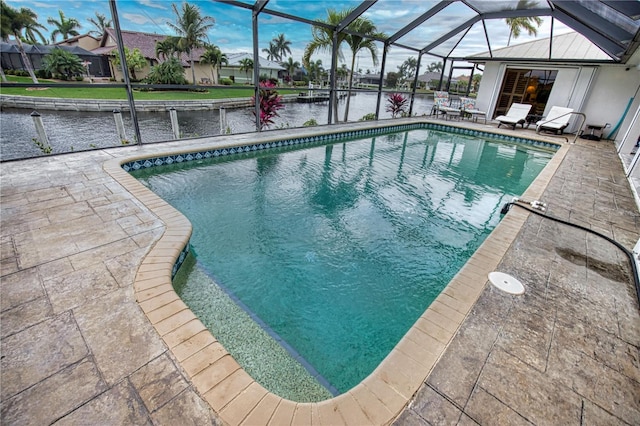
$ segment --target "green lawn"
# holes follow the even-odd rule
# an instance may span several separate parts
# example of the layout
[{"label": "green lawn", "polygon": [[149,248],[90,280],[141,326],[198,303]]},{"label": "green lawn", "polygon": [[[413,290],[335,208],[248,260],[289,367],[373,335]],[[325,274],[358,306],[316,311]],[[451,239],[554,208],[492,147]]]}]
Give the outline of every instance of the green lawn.
[{"label": "green lawn", "polygon": [[[62,87],[58,88],[54,87],[29,88],[19,87],[4,87],[0,88],[0,94],[9,95],[17,95],[39,97],[47,97],[85,99],[127,99],[127,95],[124,88],[96,88],[87,83],[86,88],[82,87],[74,88]],[[244,86],[244,88],[230,86],[222,88],[208,88],[206,92],[172,91],[164,91],[146,92],[134,91],[134,98],[137,100],[183,100],[206,99],[219,99],[245,97],[250,97],[254,94],[251,86]],[[28,77],[6,76],[10,82],[31,83],[31,79]],[[42,79],[41,81],[50,83],[55,81]]]}]

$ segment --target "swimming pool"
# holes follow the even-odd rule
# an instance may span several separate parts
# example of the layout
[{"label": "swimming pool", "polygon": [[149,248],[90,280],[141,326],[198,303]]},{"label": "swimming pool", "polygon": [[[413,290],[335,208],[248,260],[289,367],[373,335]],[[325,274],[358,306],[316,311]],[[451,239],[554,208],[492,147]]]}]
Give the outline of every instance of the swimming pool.
[{"label": "swimming pool", "polygon": [[[461,133],[444,133],[434,128],[396,134],[369,136],[365,140],[334,143],[326,147],[292,151],[279,158],[244,148],[242,161],[231,161],[224,155],[209,155],[214,158],[193,168],[193,163],[173,165],[167,174],[143,177],[151,189],[159,191],[157,179],[168,189],[162,196],[188,215],[196,228],[191,242],[200,260],[211,256],[215,264],[206,268],[292,346],[337,389],[344,392],[372,371],[495,226],[502,202],[522,193],[553,153]],[[192,200],[200,198],[211,202],[204,210],[215,213],[215,220],[191,212]],[[273,290],[275,282],[284,284],[285,295],[297,299],[290,303]],[[285,253],[275,242],[294,241],[290,252]],[[347,315],[342,309],[353,302],[365,302]],[[227,229],[231,235],[199,234],[199,229],[218,232]],[[446,250],[427,256],[424,249],[435,246]],[[307,290],[298,285],[310,276],[316,277]],[[249,288],[235,288],[233,281],[253,283]],[[251,220],[239,220],[247,209],[252,209]],[[303,335],[302,344],[294,343],[296,331]],[[290,306],[304,306],[304,312],[289,311]],[[257,266],[254,276],[240,275]],[[251,298],[266,301],[263,306],[250,302]],[[200,170],[188,178],[185,169]],[[212,246],[203,245],[200,240],[216,241]],[[297,200],[309,201],[305,206],[297,206]],[[374,222],[358,222],[363,216]],[[249,177],[253,185],[239,179]],[[228,211],[233,205],[241,213]],[[381,323],[384,330],[370,326]],[[135,163],[124,166],[136,170]],[[310,339],[312,329],[318,337]]]}]

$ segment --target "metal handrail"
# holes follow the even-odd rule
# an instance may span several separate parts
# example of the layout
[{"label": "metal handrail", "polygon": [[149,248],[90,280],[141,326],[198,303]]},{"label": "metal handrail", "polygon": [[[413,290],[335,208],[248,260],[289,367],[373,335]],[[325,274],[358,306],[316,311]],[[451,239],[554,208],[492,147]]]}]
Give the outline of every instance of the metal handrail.
[{"label": "metal handrail", "polygon": [[[565,116],[574,114],[577,115],[581,116],[583,118],[582,122],[578,127],[580,130],[586,121],[586,116],[584,113],[571,111],[556,117],[552,119],[541,122],[541,123],[536,125],[536,133],[539,134],[540,130],[541,127],[545,124],[553,121],[557,119]],[[574,140],[570,143],[575,144],[579,135],[578,131],[576,131],[576,134]]]}]

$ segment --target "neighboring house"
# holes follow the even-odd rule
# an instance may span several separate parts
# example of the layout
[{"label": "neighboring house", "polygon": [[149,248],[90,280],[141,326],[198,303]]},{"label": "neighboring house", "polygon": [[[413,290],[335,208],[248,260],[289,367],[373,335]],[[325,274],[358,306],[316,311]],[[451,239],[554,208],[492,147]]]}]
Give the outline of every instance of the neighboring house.
[{"label": "neighboring house", "polygon": [[[136,78],[141,79],[147,76],[152,66],[156,65],[164,60],[157,57],[155,51],[157,42],[165,40],[168,36],[164,35],[122,30],[122,37],[124,46],[131,50],[138,48],[147,61],[147,65],[141,70],[136,72]],[[94,53],[112,58],[116,55],[117,50],[117,41],[115,30],[107,27],[98,47],[92,50]],[[204,52],[204,48],[195,48],[193,52],[196,83],[209,80],[211,75],[210,70],[210,66],[206,64],[200,64],[199,59]],[[192,76],[190,68],[189,57],[186,53],[182,53],[180,57],[182,64],[185,69],[185,78],[191,83]],[[121,67],[115,65],[110,61],[112,74],[117,82],[123,79]]]},{"label": "neighboring house", "polygon": [[89,51],[90,51],[100,46],[101,38],[97,38],[89,34],[83,34],[54,43],[54,45],[61,46],[70,46],[72,47],[77,46]]},{"label": "neighboring house", "polygon": [[[380,73],[375,74],[371,73],[373,74],[363,74],[361,75],[359,80],[360,84],[367,85],[379,85],[380,83]],[[386,83],[386,78],[384,82]]]},{"label": "neighboring house", "polygon": [[[474,55],[465,58],[468,62],[484,64],[484,72],[478,92],[478,108],[488,112],[488,118],[503,114],[513,102],[532,104],[532,114],[545,115],[552,106],[568,107],[585,114],[587,124],[602,124],[609,123],[610,127],[603,132],[607,138],[612,131],[618,129],[614,137],[618,143],[635,144],[640,132],[640,95],[640,48],[636,51],[627,63],[632,65],[617,64],[606,54],[583,36],[575,32],[554,36],[553,49],[550,55],[550,39],[542,39]],[[581,131],[577,127],[581,121],[575,115],[567,132]]]},{"label": "neighboring house", "polygon": [[[244,52],[240,53],[232,53],[227,55],[228,64],[222,66],[220,70],[220,78],[229,78],[238,83],[253,83],[253,70],[245,71],[247,70],[240,70],[241,66],[241,62],[245,59],[249,59],[253,60],[253,55],[249,53]],[[262,57],[259,57],[260,75],[264,75],[275,78],[282,79],[286,74],[285,68],[276,62],[268,60]]]},{"label": "neighboring house", "polygon": [[[110,76],[109,65],[107,61],[94,53],[77,46],[53,45],[32,45],[23,43],[23,47],[33,66],[34,70],[39,70],[43,68],[43,58],[50,53],[52,49],[59,48],[68,51],[80,57],[83,62],[89,63],[89,73],[95,77],[106,77]],[[26,70],[19,50],[15,42],[0,42],[0,63],[3,69]]]}]

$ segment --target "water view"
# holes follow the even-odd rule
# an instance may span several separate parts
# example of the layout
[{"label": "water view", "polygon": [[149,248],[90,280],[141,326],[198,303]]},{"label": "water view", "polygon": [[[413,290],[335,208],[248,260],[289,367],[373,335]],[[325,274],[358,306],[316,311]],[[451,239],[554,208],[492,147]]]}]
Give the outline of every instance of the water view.
[{"label": "water view", "polygon": [[[112,112],[38,111],[41,115],[54,153],[78,151],[96,148],[112,147],[120,145]],[[4,109],[0,115],[0,160],[5,160],[43,155],[33,141],[37,135],[31,114],[33,110],[19,109]],[[271,128],[286,127],[300,127],[308,120],[313,118],[320,124],[326,123],[328,111],[328,102],[307,104],[287,103]],[[181,133],[185,138],[220,134],[219,113],[216,109],[211,111],[178,111],[178,119]],[[173,136],[168,112],[137,112],[143,143],[149,143],[172,140]],[[232,133],[250,132],[255,130],[255,121],[251,108],[227,109],[227,121]],[[351,98],[349,117],[349,121],[357,121],[366,114],[374,113],[377,100],[377,94],[359,93]],[[424,96],[416,96],[414,104],[414,114],[420,115],[431,112],[432,99]],[[134,140],[133,125],[128,112],[122,113],[128,139]],[[391,118],[390,113],[386,113],[383,96],[380,114],[380,118]],[[345,100],[339,102],[340,119],[343,119]]]}]

